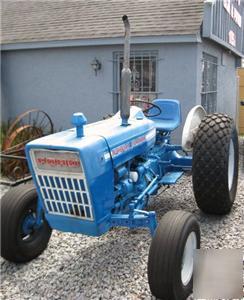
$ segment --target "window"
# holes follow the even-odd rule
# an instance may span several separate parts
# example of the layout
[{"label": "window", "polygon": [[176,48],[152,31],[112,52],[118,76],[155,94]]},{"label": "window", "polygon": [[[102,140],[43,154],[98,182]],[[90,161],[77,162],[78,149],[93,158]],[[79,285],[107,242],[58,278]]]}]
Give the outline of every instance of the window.
[{"label": "window", "polygon": [[[131,100],[138,99],[146,101],[150,101],[157,98],[157,86],[156,82],[157,64],[157,51],[137,51],[131,52],[130,61],[130,68],[132,73],[131,80]],[[114,62],[116,66],[116,85],[115,87],[116,93],[120,99],[121,89],[121,73],[123,66],[123,52],[115,52],[115,58]]]},{"label": "window", "polygon": [[202,105],[208,113],[212,113],[216,112],[217,108],[217,58],[213,56],[203,52],[202,67],[202,80],[201,99],[201,103]]}]

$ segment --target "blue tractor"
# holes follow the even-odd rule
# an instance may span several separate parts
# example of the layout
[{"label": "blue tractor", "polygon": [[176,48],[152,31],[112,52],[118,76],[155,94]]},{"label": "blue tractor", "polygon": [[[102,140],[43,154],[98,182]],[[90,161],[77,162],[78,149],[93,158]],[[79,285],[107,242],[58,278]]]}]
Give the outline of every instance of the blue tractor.
[{"label": "blue tractor", "polygon": [[182,211],[172,211],[165,214],[159,223],[154,212],[146,210],[151,195],[157,195],[160,188],[174,184],[185,172],[192,171],[194,195],[198,206],[206,214],[225,214],[230,212],[236,195],[238,171],[238,138],[234,121],[226,115],[220,114],[207,115],[201,106],[194,107],[189,113],[183,130],[182,145],[170,144],[171,134],[181,123],[180,101],[170,99],[156,99],[141,110],[141,101],[135,101],[133,106],[129,106],[131,74],[129,67],[130,43],[129,22],[127,16],[123,16],[125,35],[124,60],[122,74],[122,94],[119,113],[108,119],[86,125],[86,117],[81,113],[73,113],[72,120],[74,128],[35,140],[26,145],[26,154],[34,184],[22,184],[12,189],[3,196],[1,203],[1,256],[8,260],[17,263],[30,261],[42,253],[47,245],[53,229],[93,236],[100,236],[116,226],[124,226],[130,228],[146,227],[150,230],[152,237],[148,262],[148,280],[152,294],[161,299],[180,300],[186,299],[192,290],[193,272],[193,258],[194,250],[200,248],[200,230],[197,220],[191,213]]}]

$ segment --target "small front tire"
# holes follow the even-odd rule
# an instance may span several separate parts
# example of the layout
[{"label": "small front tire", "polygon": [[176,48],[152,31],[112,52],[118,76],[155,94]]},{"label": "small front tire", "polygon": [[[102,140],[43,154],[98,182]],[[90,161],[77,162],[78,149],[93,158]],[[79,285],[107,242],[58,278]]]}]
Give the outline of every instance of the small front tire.
[{"label": "small front tire", "polygon": [[200,232],[199,225],[195,217],[190,213],[182,211],[170,211],[162,218],[157,228],[150,247],[148,263],[148,279],[151,292],[157,298],[165,300],[184,300],[192,293],[193,277],[193,260],[194,250],[200,248]]},{"label": "small front tire", "polygon": [[37,228],[36,228],[30,224],[35,224],[37,201],[37,193],[33,184],[28,183],[26,184],[21,184],[9,190],[1,199],[1,256],[7,260],[18,263],[30,261],[42,253],[47,246],[52,230],[43,216],[42,224]]}]

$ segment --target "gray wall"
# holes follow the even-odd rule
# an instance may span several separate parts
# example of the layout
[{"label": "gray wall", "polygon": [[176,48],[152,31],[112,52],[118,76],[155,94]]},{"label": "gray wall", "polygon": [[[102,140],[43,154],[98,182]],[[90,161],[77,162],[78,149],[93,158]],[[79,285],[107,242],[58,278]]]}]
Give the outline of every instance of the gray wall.
[{"label": "gray wall", "polygon": [[[3,100],[3,104],[8,107],[8,114],[5,118],[12,118],[22,112],[31,108],[39,108],[45,110],[52,118],[57,129],[62,128],[70,127],[70,119],[73,112],[78,111],[83,111],[87,116],[90,122],[100,118],[107,113],[111,112],[112,102],[112,94],[108,94],[112,89],[112,72],[111,63],[103,63],[112,57],[106,47],[97,49],[95,48],[76,48],[54,49],[6,51],[2,53],[2,85],[4,93]],[[90,63],[97,54],[102,58],[103,67],[99,75],[95,76],[91,68]]]},{"label": "gray wall", "polygon": [[[205,52],[218,58],[217,79],[217,111],[228,114],[236,120],[237,113],[236,109],[237,109],[236,101],[237,93],[236,64],[236,60],[235,56],[229,53],[230,52],[221,47],[218,47],[215,43],[208,40],[204,38],[203,43],[199,44],[198,48],[199,54],[198,56],[202,59],[202,52]],[[202,60],[198,61],[199,65],[198,70],[200,78],[201,76],[201,61]],[[197,93],[199,97],[198,103],[201,103],[200,95],[201,91],[201,87],[199,87],[199,93]]]},{"label": "gray wall", "polygon": [[[113,67],[113,52],[123,50],[122,46],[95,46],[91,47],[74,47],[30,50],[2,51],[2,107],[3,119],[13,118],[18,114],[31,108],[39,108],[44,110],[52,117],[56,130],[69,128],[72,112],[81,111],[87,116],[89,122],[99,120],[113,110]],[[201,103],[201,60],[203,51],[218,57],[220,64],[222,60],[223,51],[213,43],[204,40],[204,43],[153,44],[132,46],[132,50],[158,50],[158,90],[160,91],[159,98],[172,98],[181,100],[183,123],[189,110],[196,104]],[[235,117],[235,89],[236,85],[235,70],[235,58],[226,52],[224,58],[225,65],[218,67],[218,110],[229,113]],[[96,76],[90,64],[95,57],[102,62],[102,68]],[[175,134],[178,141],[181,134],[181,128]]]},{"label": "gray wall", "polygon": [[[2,104],[4,108],[3,112],[4,114],[3,119],[13,118],[18,114],[30,108],[39,108],[45,110],[52,118],[57,129],[70,127],[70,118],[73,112],[78,111],[84,112],[90,122],[98,120],[107,114],[112,112],[113,106],[113,53],[123,49],[122,46],[99,46],[95,47],[81,47],[50,49],[30,50],[2,51]],[[161,93],[158,97],[167,98],[175,98],[182,101],[183,116],[185,116],[186,112],[194,103],[196,96],[195,84],[196,86],[195,65],[196,57],[197,53],[195,44],[167,44],[161,45],[155,44],[132,47],[132,50],[157,50],[159,59],[158,64],[158,89]],[[102,63],[102,70],[95,76],[90,64],[94,57],[98,58]]]}]

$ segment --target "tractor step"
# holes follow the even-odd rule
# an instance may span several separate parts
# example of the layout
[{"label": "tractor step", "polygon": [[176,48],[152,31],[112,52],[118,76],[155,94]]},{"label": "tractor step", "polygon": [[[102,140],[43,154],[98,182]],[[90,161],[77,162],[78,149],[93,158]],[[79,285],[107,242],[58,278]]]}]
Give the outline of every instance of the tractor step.
[{"label": "tractor step", "polygon": [[184,172],[169,172],[165,174],[160,181],[160,184],[168,185],[175,184],[180,177],[181,177]]}]

